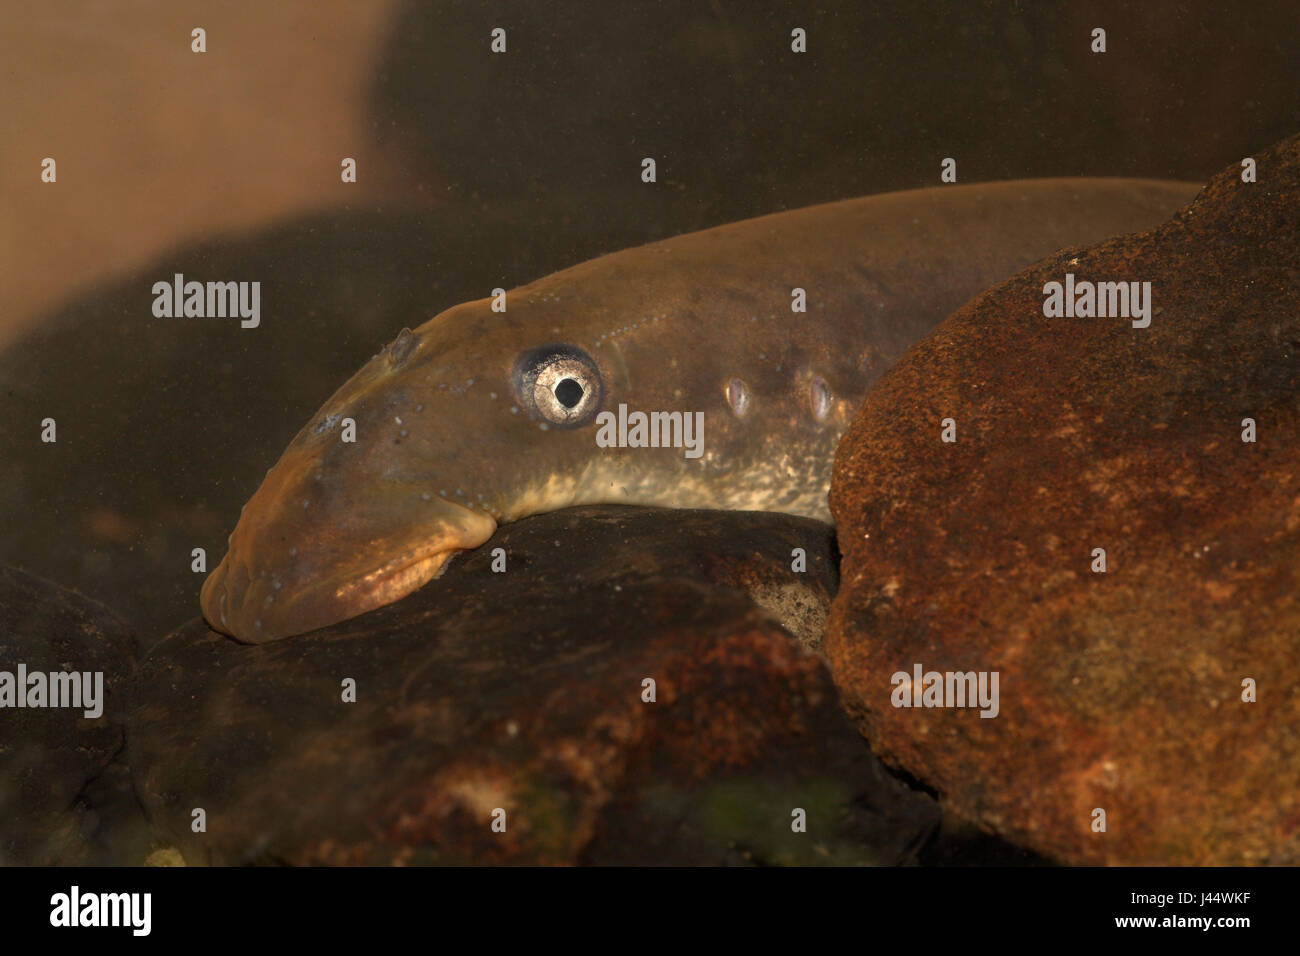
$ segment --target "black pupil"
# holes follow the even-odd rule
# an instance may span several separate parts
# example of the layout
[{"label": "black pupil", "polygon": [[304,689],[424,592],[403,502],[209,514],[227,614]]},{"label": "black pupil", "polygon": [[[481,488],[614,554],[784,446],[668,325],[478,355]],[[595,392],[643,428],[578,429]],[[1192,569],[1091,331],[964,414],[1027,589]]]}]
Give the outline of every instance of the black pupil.
[{"label": "black pupil", "polygon": [[565,378],[555,386],[554,393],[557,400],[564,406],[571,409],[581,401],[584,391],[581,385],[571,378]]}]

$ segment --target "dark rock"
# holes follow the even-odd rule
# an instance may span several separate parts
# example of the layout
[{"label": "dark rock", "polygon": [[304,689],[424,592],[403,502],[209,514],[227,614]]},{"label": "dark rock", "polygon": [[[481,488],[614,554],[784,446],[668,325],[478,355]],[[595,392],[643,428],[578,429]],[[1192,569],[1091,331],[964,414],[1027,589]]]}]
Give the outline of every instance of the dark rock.
[{"label": "dark rock", "polygon": [[125,761],[124,747],[98,775],[89,781],[79,794],[75,809],[80,815],[80,827],[86,846],[85,853],[75,862],[89,866],[134,866],[145,864],[150,855],[166,847],[156,838],[134,790],[131,772]]},{"label": "dark rock", "polygon": [[88,719],[85,707],[51,707],[17,707],[12,703],[0,709],[0,865],[96,864],[110,862],[129,838],[141,839],[140,811],[131,794],[128,777],[109,765],[122,746],[125,704],[124,685],[133,667],[134,642],[126,627],[109,609],[78,594],[11,568],[0,567],[0,671],[15,676],[21,663],[28,673],[74,672],[102,673],[102,715]]},{"label": "dark rock", "polygon": [[[1300,861],[1300,440],[1300,137],[1259,155],[1259,183],[1247,184],[1232,165],[1172,222],[1147,233],[1055,255],[972,301],[902,359],[872,391],[839,449],[830,500],[845,561],[825,645],[839,686],[875,750],[942,794],[956,811],[1030,848],[1070,862],[1227,865]],[[1149,328],[1133,328],[1126,318],[1045,318],[1044,285],[1069,273],[1081,280],[1151,281],[1156,312]],[[924,670],[1000,672],[1001,709],[995,720],[961,709],[911,709],[891,706],[891,674]],[[941,418],[957,421],[958,442],[939,442]],[[1258,443],[1242,442],[1243,418],[1258,421]],[[1092,573],[1093,548],[1106,549],[1107,573]],[[1246,678],[1258,682],[1258,703],[1242,702]],[[1094,808],[1107,812],[1107,832],[1092,832]]]},{"label": "dark rock", "polygon": [[[127,746],[138,789],[154,823],[194,863],[889,863],[908,860],[938,819],[935,802],[887,776],[841,711],[826,667],[748,597],[746,590],[785,593],[784,607],[824,608],[836,584],[829,527],[783,515],[589,507],[541,515],[502,527],[489,543],[453,563],[444,576],[394,605],[314,633],[264,645],[241,645],[194,621],[162,641],[141,665]],[[808,573],[789,571],[794,546],[808,550]],[[191,833],[192,809],[206,810],[206,833]],[[791,832],[793,809],[807,811],[807,833]],[[357,703],[340,702],[345,678],[356,680]],[[507,571],[492,572],[492,550],[506,549]],[[492,832],[492,812],[506,810],[506,832]],[[642,701],[644,679],[656,681],[656,702]]]}]

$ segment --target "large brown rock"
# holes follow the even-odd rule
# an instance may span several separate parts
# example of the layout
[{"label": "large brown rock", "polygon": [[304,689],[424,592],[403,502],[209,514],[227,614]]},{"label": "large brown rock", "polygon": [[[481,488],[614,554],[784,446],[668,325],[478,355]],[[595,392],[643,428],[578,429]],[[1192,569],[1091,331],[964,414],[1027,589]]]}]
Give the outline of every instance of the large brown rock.
[{"label": "large brown rock", "polygon": [[[0,696],[0,812],[0,865],[98,864],[133,861],[142,861],[148,843],[140,810],[121,765],[113,760],[122,748],[125,711],[124,686],[133,665],[135,642],[115,613],[77,593],[12,568],[0,567],[0,671],[7,686]],[[24,676],[55,673],[91,675],[82,707],[55,706],[46,689],[43,699],[31,696],[37,685],[25,684],[24,706],[17,707],[19,666]]]},{"label": "large brown rock", "polygon": [[[845,562],[825,644],[837,682],[875,750],[938,790],[957,812],[1058,859],[1081,863],[1300,863],[1300,395],[1300,137],[1258,155],[1259,182],[1243,183],[1234,164],[1171,222],[1150,232],[1055,255],[967,304],[901,360],[875,387],[839,449],[830,499]],[[1155,316],[1147,329],[1120,318],[1046,318],[1043,287],[1070,272],[1081,280],[1151,281]],[[971,710],[893,707],[891,676],[919,664],[927,671],[998,671],[1001,713],[985,720]],[[955,419],[957,443],[939,441],[944,418]],[[1244,418],[1258,422],[1258,442],[1243,442]],[[1092,571],[1096,547],[1106,549],[1106,573]],[[1242,701],[1247,678],[1258,684],[1258,702]],[[1092,829],[1097,808],[1106,811],[1106,832]]]},{"label": "large brown rock", "polygon": [[[267,645],[241,645],[195,621],[164,639],[141,664],[128,736],[128,758],[153,824],[193,863],[893,863],[910,859],[937,821],[937,804],[887,775],[843,714],[825,664],[794,637],[793,630],[818,631],[837,577],[829,526],[780,515],[607,507],[565,510],[506,525],[486,545],[454,562],[445,575],[401,602],[324,630]],[[791,550],[806,549],[807,572],[790,571]],[[356,681],[356,703],[343,703],[340,688],[348,677]],[[794,809],[807,811],[807,833],[791,832]],[[495,548],[506,550],[506,572],[491,570]],[[192,832],[194,809],[206,812],[206,832]],[[496,808],[505,810],[506,832],[491,829]],[[643,701],[645,679],[655,681],[656,701]],[[759,607],[751,593],[768,604],[790,629]]]}]

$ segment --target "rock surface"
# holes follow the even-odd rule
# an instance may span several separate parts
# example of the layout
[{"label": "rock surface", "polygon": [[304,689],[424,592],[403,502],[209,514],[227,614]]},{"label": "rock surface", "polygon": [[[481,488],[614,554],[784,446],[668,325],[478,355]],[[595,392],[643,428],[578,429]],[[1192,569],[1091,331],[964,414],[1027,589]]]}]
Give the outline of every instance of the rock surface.
[{"label": "rock surface", "polygon": [[[1258,156],[1259,182],[1243,184],[1236,164],[1216,178],[1189,208],[1157,230],[1055,255],[973,300],[900,361],[876,386],[840,446],[830,498],[845,561],[825,644],[837,683],[876,751],[938,791],[956,811],[1056,859],[1083,863],[1232,864],[1300,862],[1300,406],[1300,141],[1297,136]],[[1044,286],[1069,274],[1079,281],[1151,281],[1155,313],[1148,329],[1121,318],[1046,318]],[[985,720],[970,709],[893,707],[891,676],[920,666],[937,672],[998,671],[1001,713]],[[941,419],[955,420],[957,442],[940,442]],[[1246,418],[1257,422],[1258,442],[1242,441]],[[1258,702],[1242,700],[1247,679],[1257,683]],[[1105,810],[1106,832],[1094,832],[1095,810]],[[1105,549],[1106,572],[1095,571],[1098,548]]]},{"label": "rock surface", "polygon": [[102,864],[122,861],[128,846],[146,846],[142,816],[120,764],[112,762],[122,747],[125,710],[124,686],[133,665],[134,645],[132,636],[116,614],[81,595],[12,568],[0,567],[0,672],[16,677],[21,663],[27,673],[75,672],[102,673],[102,714],[88,719],[85,707],[48,707],[16,707],[17,697],[0,710],[0,865]]},{"label": "rock surface", "polygon": [[[825,665],[747,595],[781,594],[772,604],[792,628],[817,626],[836,584],[832,532],[823,524],[780,515],[593,507],[549,513],[505,526],[486,545],[456,560],[443,576],[401,602],[325,630],[259,647],[239,644],[194,621],[163,640],[141,664],[127,746],[138,789],[160,836],[180,849],[188,863],[890,863],[909,860],[939,819],[934,801],[887,776],[841,710]],[[807,573],[791,573],[791,550],[807,550]],[[791,832],[794,809],[807,811],[807,833]],[[206,832],[190,829],[195,807],[206,812]],[[492,572],[495,548],[505,549],[506,571]],[[355,680],[356,703],[341,701],[346,679]],[[505,832],[491,829],[496,809],[505,810]],[[643,701],[646,679],[654,680],[655,701]]]}]

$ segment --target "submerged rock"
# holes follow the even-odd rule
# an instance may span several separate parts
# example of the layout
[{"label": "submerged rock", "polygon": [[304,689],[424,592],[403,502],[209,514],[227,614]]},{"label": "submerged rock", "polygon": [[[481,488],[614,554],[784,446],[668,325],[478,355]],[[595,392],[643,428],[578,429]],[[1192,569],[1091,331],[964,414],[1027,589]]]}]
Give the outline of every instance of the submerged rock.
[{"label": "submerged rock", "polygon": [[[876,751],[940,792],[958,812],[1040,852],[1082,863],[1227,864],[1300,863],[1300,385],[1300,136],[1258,156],[1259,182],[1243,183],[1235,165],[1216,178],[1190,207],[1161,228],[1052,256],[967,304],[901,360],[871,392],[838,452],[830,500],[845,561],[825,643],[837,683]],[[1125,318],[1047,318],[1044,287],[1067,276],[1083,281],[1150,281],[1154,312],[1146,329]],[[998,672],[1001,708],[992,720],[969,708],[895,707],[893,674],[909,696],[915,666],[926,672]],[[955,427],[956,443],[940,441],[945,418]]]},{"label": "submerged rock", "polygon": [[[242,645],[194,621],[162,641],[141,665],[127,752],[154,826],[193,863],[892,863],[910,859],[938,819],[935,802],[887,775],[843,714],[823,659],[801,647],[792,630],[817,631],[835,585],[832,530],[814,521],[780,515],[587,506],[505,525],[487,544],[453,563],[444,576],[394,605],[308,635],[259,646]],[[772,595],[789,631],[748,594]],[[792,549],[806,550],[807,572],[790,571]],[[207,829],[194,833],[195,809],[202,809]],[[806,832],[793,832],[798,810],[806,817]],[[355,703],[344,702],[349,680],[355,683]]]},{"label": "submerged rock", "polygon": [[[128,777],[114,758],[122,748],[125,711],[124,684],[133,666],[133,638],[116,614],[77,593],[12,568],[0,567],[0,865],[102,864],[120,861],[125,847],[146,845],[140,808],[131,793]],[[77,673],[77,679],[50,676]]]}]

